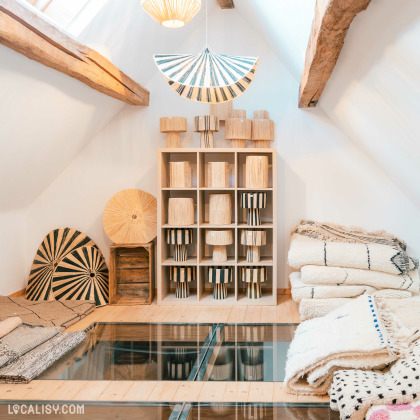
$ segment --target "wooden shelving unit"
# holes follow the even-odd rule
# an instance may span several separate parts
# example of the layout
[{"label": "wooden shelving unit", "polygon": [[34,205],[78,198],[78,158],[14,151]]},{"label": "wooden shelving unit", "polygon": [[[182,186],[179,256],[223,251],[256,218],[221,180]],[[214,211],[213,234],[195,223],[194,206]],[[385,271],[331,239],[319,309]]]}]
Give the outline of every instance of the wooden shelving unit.
[{"label": "wooden shelving unit", "polygon": [[[158,150],[158,228],[157,263],[157,299],[159,305],[194,305],[198,304],[209,305],[277,305],[277,241],[276,150],[269,148],[220,148],[202,149],[164,148]],[[258,189],[245,187],[245,166],[246,156],[267,156],[269,163],[269,187]],[[189,226],[168,226],[168,200],[173,197],[194,198],[194,224]],[[227,246],[228,261],[221,263],[212,262],[212,247],[205,243],[205,231],[210,228],[215,229],[233,229],[233,244]],[[209,225],[209,195],[213,193],[230,194],[232,206],[231,225]],[[240,237],[242,229],[267,229],[267,244],[261,248],[261,261],[256,263],[246,263],[246,247],[241,245]],[[188,246],[188,260],[183,262],[173,261],[173,246],[166,243],[166,230],[176,228],[193,228],[193,243]],[[218,300],[213,298],[212,287],[207,278],[209,266],[233,266],[233,280],[228,286],[228,299]],[[267,196],[267,207],[261,210],[262,225],[258,226],[248,226],[247,221],[246,210],[241,208],[241,196],[242,192],[265,192]],[[190,285],[190,297],[181,299],[175,297],[174,285],[170,281],[170,266],[196,266],[196,278]],[[241,281],[241,271],[243,266],[265,267],[267,271],[267,281],[262,284],[262,297],[258,299],[249,299],[246,295],[246,284]],[[188,161],[191,165],[192,182],[190,188],[170,188],[169,162]],[[207,188],[208,162],[222,161],[229,163],[229,188]]]}]

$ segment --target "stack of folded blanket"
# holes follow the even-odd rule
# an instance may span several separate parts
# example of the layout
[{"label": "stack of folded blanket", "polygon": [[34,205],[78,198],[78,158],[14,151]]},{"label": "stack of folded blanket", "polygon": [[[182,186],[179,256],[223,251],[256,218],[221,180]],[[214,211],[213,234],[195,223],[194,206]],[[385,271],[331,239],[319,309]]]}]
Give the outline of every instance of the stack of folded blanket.
[{"label": "stack of folded blanket", "polygon": [[363,294],[370,294],[377,297],[394,299],[411,297],[413,293],[417,293],[420,285],[417,260],[408,256],[406,250],[406,244],[398,238],[386,232],[369,232],[359,228],[348,228],[328,223],[319,223],[311,221],[302,221],[293,232],[288,258],[290,267],[301,271],[290,274],[293,299],[300,303],[299,310],[303,320],[321,316]]},{"label": "stack of folded blanket", "polygon": [[60,332],[60,327],[47,327],[24,324],[19,317],[12,317],[0,322],[0,382],[11,382],[15,383],[24,382],[28,382],[43,372],[56,361],[79,344],[84,341],[86,337],[86,333],[81,331],[77,332]]}]

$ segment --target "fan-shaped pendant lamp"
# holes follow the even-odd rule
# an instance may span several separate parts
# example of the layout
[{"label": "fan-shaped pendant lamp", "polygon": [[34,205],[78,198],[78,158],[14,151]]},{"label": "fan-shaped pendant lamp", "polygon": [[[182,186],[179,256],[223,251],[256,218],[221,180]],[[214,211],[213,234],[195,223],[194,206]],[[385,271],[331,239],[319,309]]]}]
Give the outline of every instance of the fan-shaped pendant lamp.
[{"label": "fan-shaped pendant lamp", "polygon": [[169,28],[180,28],[186,25],[197,13],[201,7],[201,0],[141,0],[141,5],[146,12],[163,26]]},{"label": "fan-shaped pendant lamp", "polygon": [[182,97],[195,101],[209,103],[217,103],[229,101],[237,97],[246,91],[253,80],[258,63],[258,58],[237,56],[220,55],[213,52],[206,46],[198,55],[179,55],[175,54],[161,55],[154,55],[156,65],[164,76],[171,88]]}]

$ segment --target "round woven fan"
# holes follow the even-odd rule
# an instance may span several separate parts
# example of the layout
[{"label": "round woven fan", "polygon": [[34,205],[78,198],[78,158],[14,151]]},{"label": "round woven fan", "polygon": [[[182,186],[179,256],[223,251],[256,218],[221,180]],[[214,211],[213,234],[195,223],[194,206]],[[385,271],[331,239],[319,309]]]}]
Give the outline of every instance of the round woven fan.
[{"label": "round woven fan", "polygon": [[58,264],[53,277],[52,286],[54,295],[57,300],[95,300],[96,306],[107,305],[109,298],[108,271],[104,258],[98,249],[94,247],[88,246],[79,248],[69,254]]},{"label": "round woven fan", "polygon": [[157,201],[154,196],[146,192],[135,189],[128,189],[117,193],[109,200],[105,208],[103,218],[103,223],[104,229],[107,235],[113,242],[118,244],[137,243],[147,243],[153,240],[157,234]]},{"label": "round woven fan", "polygon": [[92,246],[97,247],[95,243],[88,236],[77,230],[69,228],[60,228],[52,231],[45,237],[38,249],[32,265],[26,290],[26,298],[30,300],[54,300],[54,296],[52,292],[51,285],[54,272],[59,262],[70,252],[82,246]]}]

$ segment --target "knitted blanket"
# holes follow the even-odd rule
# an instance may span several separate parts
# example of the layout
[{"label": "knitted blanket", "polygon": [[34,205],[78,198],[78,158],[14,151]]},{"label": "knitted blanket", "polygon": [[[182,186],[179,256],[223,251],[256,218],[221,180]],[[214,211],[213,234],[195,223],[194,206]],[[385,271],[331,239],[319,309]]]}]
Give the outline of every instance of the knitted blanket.
[{"label": "knitted blanket", "polygon": [[353,298],[330,298],[328,299],[302,299],[299,304],[299,311],[301,320],[303,321],[315,318],[323,317],[335,309],[353,301]]},{"label": "knitted blanket", "polygon": [[[331,408],[340,411],[340,419],[347,419],[358,420],[364,419],[366,414],[372,405],[395,405],[411,403],[420,398],[420,341],[416,341],[406,358],[398,360],[387,372],[367,372],[359,370],[342,370],[335,372],[330,394],[330,400]],[[409,418],[403,417],[404,420]]]},{"label": "knitted blanket", "polygon": [[86,339],[86,333],[82,331],[59,333],[47,341],[27,353],[9,365],[0,368],[0,382],[11,383],[25,383],[30,381],[38,376],[67,353],[81,343]]},{"label": "knitted blanket", "polygon": [[299,269],[303,266],[311,265],[341,267],[356,268],[389,273],[398,275],[407,273],[418,268],[418,260],[411,259],[404,251],[397,247],[373,243],[373,244],[350,243],[321,241],[297,234],[293,234],[288,257],[289,265],[294,268]]},{"label": "knitted blanket", "polygon": [[376,297],[389,298],[406,298],[412,296],[411,292],[405,290],[385,289],[378,290],[370,286],[358,285],[341,285],[343,284],[328,285],[306,284],[301,281],[301,275],[298,271],[290,274],[291,290],[292,296],[295,301],[299,302],[303,299],[316,299],[339,298],[350,298],[357,297],[363,294],[371,294]]},{"label": "knitted blanket", "polygon": [[415,403],[411,403],[400,405],[383,405],[373,406],[368,412],[366,416],[366,420],[418,420],[420,417],[420,401]]},{"label": "knitted blanket", "polygon": [[346,227],[331,223],[321,223],[309,220],[302,220],[298,226],[291,233],[296,233],[323,241],[357,243],[374,243],[398,247],[406,251],[406,243],[397,237],[383,230],[377,231],[368,231],[360,227]]},{"label": "knitted blanket", "polygon": [[382,367],[407,354],[409,346],[413,340],[417,338],[416,331],[405,328],[394,315],[382,309],[382,305],[369,295],[363,295],[344,306],[336,309],[323,317],[303,322],[296,330],[294,338],[289,348],[286,365],[285,384],[288,392],[297,394],[320,395],[326,394],[330,388],[334,372],[340,369],[368,369]]},{"label": "knitted blanket", "polygon": [[380,290],[385,288],[407,290],[414,292],[418,292],[420,287],[420,279],[418,270],[412,270],[406,274],[398,275],[375,271],[359,269],[339,267],[333,267],[310,265],[306,265],[301,268],[301,281],[306,284],[341,285],[361,285],[370,286]]},{"label": "knitted blanket", "polygon": [[0,367],[12,362],[29,351],[40,345],[59,333],[60,329],[59,327],[52,327],[32,326],[23,324],[12,331],[0,340]]}]

